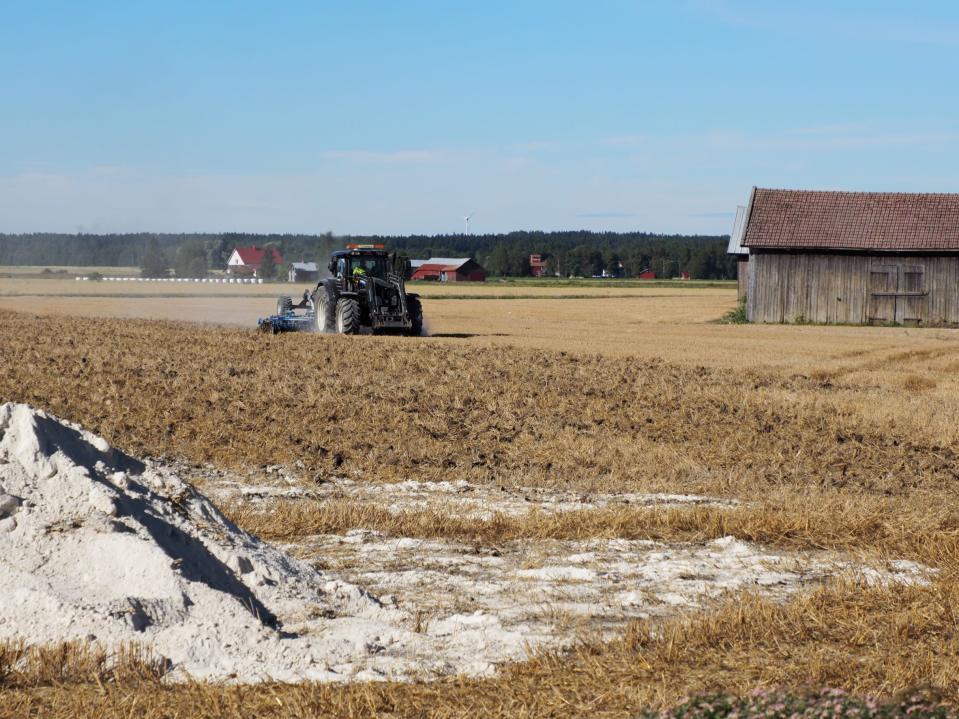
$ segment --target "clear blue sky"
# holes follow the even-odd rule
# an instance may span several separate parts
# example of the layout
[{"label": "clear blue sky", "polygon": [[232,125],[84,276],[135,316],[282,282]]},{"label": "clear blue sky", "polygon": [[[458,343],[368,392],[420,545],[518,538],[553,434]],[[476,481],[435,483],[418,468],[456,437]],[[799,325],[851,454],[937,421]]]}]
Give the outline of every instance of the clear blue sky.
[{"label": "clear blue sky", "polygon": [[464,214],[473,213],[473,232],[571,228],[726,233],[751,186],[959,192],[959,5],[953,2],[821,1],[778,3],[731,0],[400,2],[18,2],[0,0],[0,231],[243,231],[389,233],[462,231]]}]

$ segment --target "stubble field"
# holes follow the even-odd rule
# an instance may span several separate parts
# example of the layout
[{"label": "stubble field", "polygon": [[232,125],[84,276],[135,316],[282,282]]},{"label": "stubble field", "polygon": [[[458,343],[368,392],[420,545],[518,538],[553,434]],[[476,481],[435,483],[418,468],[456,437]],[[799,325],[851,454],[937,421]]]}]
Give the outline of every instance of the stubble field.
[{"label": "stubble field", "polygon": [[[895,369],[897,352],[937,353],[944,343],[954,342],[954,333],[948,330],[846,327],[718,325],[714,321],[736,306],[734,283],[704,283],[700,285],[678,282],[603,284],[597,280],[578,283],[509,282],[465,283],[455,286],[436,283],[416,283],[411,287],[423,297],[430,344],[483,348],[503,345],[582,354],[657,359],[688,365],[736,368],[778,367],[799,372],[831,371],[848,372],[862,366],[872,369]],[[122,283],[0,278],[0,309],[49,316],[79,316],[99,319],[116,318],[176,320],[196,323],[255,327],[257,319],[273,312],[277,294],[299,295],[306,286],[293,284],[235,285],[176,283]]]},{"label": "stubble field", "polygon": [[[840,561],[880,569],[900,560],[932,567],[928,581],[899,584],[866,582],[861,573],[841,572],[777,594],[758,586],[737,585],[676,613],[662,597],[643,600],[654,609],[607,623],[551,619],[577,641],[534,649],[529,661],[503,665],[493,677],[455,677],[426,683],[213,685],[164,683],[132,670],[118,678],[82,663],[47,658],[31,671],[7,671],[0,714],[59,716],[304,716],[547,716],[558,715],[629,716],[703,692],[747,693],[758,686],[832,686],[885,697],[918,686],[934,686],[952,704],[959,698],[959,649],[955,610],[959,596],[959,510],[955,497],[959,424],[959,335],[949,330],[735,326],[712,322],[736,303],[729,288],[631,288],[621,297],[566,297],[592,288],[551,290],[554,296],[425,300],[431,338],[268,336],[244,328],[113,319],[114,297],[0,297],[0,320],[0,399],[26,402],[82,424],[126,451],[173,461],[244,528],[379,592],[426,555],[458,547],[465,555],[513,561],[510,571],[534,578],[550,569],[559,551],[581,557],[577,578],[597,573],[643,541],[689,553],[728,537],[797,562]],[[273,304],[264,297],[179,298],[219,308],[249,302],[265,315]],[[164,316],[173,298],[126,298],[153,304],[146,316]],[[441,598],[428,584],[408,591],[410,603]],[[373,550],[372,560],[351,550],[351,536]],[[666,502],[676,494],[706,496],[703,502]],[[438,496],[452,482],[468,494]],[[710,582],[700,574],[676,581]],[[607,590],[587,601],[609,601]]]}]

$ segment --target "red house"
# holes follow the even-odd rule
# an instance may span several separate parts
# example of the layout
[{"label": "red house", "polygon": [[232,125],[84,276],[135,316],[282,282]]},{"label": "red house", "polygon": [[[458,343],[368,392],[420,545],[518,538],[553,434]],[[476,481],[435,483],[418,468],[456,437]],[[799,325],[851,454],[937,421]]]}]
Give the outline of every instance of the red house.
[{"label": "red house", "polygon": [[546,274],[545,262],[543,259],[541,254],[531,254],[529,259],[530,268],[532,277],[542,277]]},{"label": "red house", "polygon": [[647,269],[640,272],[637,279],[647,280],[651,280],[656,279],[656,274],[651,270]]},{"label": "red house", "polygon": [[[239,247],[235,248],[228,261],[226,270],[227,274],[236,275],[257,275],[265,253],[265,248],[254,247]],[[275,267],[281,265],[284,261],[282,256],[276,247],[269,247]]]},{"label": "red house", "polygon": [[413,270],[411,280],[433,280],[443,282],[470,281],[484,282],[486,278],[486,270],[471,258],[431,258],[427,260],[412,260]]}]

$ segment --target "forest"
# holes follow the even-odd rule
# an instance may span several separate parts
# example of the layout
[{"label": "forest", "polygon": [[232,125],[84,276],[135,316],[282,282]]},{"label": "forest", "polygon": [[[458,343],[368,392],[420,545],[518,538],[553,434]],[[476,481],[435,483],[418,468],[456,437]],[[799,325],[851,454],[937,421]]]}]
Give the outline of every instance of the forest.
[{"label": "forest", "polygon": [[179,276],[201,276],[210,270],[222,269],[234,247],[276,245],[286,261],[320,261],[321,267],[331,251],[350,243],[381,243],[416,260],[434,257],[473,257],[493,276],[525,276],[530,275],[529,254],[542,254],[548,274],[562,276],[591,276],[605,274],[632,278],[649,269],[661,277],[671,277],[687,271],[695,279],[729,279],[735,277],[735,262],[725,254],[728,236],[688,235],[666,235],[638,232],[594,232],[581,230],[552,232],[530,231],[475,235],[458,234],[391,236],[336,236],[332,235],[221,233],[166,234],[144,233],[118,234],[0,234],[0,265],[71,266],[136,266],[153,275],[171,272]]}]

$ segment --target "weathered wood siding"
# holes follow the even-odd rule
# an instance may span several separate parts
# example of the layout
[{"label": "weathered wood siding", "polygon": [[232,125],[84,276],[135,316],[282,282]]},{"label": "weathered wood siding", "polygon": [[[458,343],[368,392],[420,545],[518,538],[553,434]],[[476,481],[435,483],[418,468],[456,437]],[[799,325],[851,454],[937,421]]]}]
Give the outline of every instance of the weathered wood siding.
[{"label": "weathered wood siding", "polygon": [[959,324],[959,255],[906,256],[885,254],[867,255],[763,252],[750,255],[747,296],[747,310],[750,321],[765,323],[795,322],[873,324],[888,322],[928,325]]},{"label": "weathered wood siding", "polygon": [[743,300],[747,298],[749,265],[748,256],[740,256],[737,261],[738,298],[739,300]]}]

